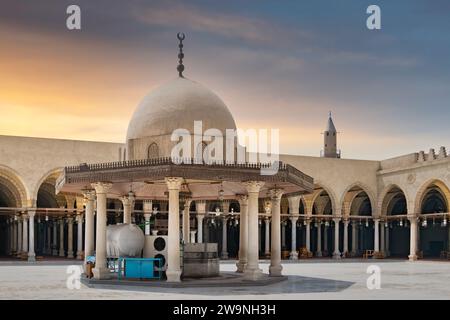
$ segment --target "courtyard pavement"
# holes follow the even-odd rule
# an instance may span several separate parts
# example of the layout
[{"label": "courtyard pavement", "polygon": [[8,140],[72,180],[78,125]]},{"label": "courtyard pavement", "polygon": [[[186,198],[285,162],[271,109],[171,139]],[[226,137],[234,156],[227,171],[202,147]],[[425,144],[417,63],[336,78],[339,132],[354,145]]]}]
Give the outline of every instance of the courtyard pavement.
[{"label": "courtyard pavement", "polygon": [[[450,262],[442,261],[424,261],[410,262],[402,260],[365,260],[347,259],[339,262],[329,259],[311,259],[313,260],[287,261],[283,262],[283,273],[288,276],[288,280],[267,286],[222,288],[218,287],[200,288],[170,288],[122,286],[116,287],[91,288],[81,285],[81,289],[68,289],[66,283],[70,274],[66,273],[69,265],[80,265],[79,261],[58,260],[37,262],[31,265],[26,262],[14,261],[0,261],[0,299],[175,299],[179,300],[188,299],[306,299],[450,299]],[[369,290],[366,283],[371,274],[367,273],[367,268],[373,264],[379,267],[381,288]],[[221,262],[221,271],[235,271],[235,265],[233,261]],[[263,272],[268,273],[268,261],[260,261]]]}]

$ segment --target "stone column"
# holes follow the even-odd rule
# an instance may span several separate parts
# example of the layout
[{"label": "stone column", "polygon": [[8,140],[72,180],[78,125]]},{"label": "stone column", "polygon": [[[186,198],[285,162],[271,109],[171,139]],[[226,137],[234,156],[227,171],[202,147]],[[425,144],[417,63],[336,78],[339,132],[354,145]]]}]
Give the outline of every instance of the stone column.
[{"label": "stone column", "polygon": [[382,222],[380,230],[380,250],[384,255],[385,249],[385,227],[383,222]]},{"label": "stone column", "polygon": [[88,256],[92,256],[94,253],[94,202],[96,198],[95,190],[87,189],[82,191],[85,199],[85,235],[84,233],[85,241],[85,263]]},{"label": "stone column", "polygon": [[197,231],[195,230],[191,230],[190,233],[190,243],[196,243],[196,235]]},{"label": "stone column", "polygon": [[323,249],[327,254],[328,256],[328,228],[327,224],[324,224],[324,232],[323,239],[324,237],[323,245]]},{"label": "stone column", "polygon": [[264,184],[264,182],[254,181],[250,181],[243,183],[246,189],[248,194],[248,241],[247,264],[244,273],[246,279],[252,280],[256,280],[261,277],[262,272],[259,267],[258,244],[259,241],[258,236],[258,229],[259,225],[258,216],[258,202],[259,192],[261,188]]},{"label": "stone column", "polygon": [[65,257],[64,242],[64,218],[60,218],[59,223],[60,230],[59,245],[59,256],[61,257]]},{"label": "stone column", "polygon": [[239,258],[236,264],[238,273],[243,273],[245,269],[247,262],[248,240],[248,195],[238,195],[237,199],[238,199],[240,206],[240,211],[239,248],[239,254],[238,252]]},{"label": "stone column", "polygon": [[83,251],[82,244],[83,246],[82,238],[83,240],[83,215],[84,214],[80,213],[76,215],[77,225],[77,250],[76,255],[77,253],[76,259],[80,260],[82,259]]},{"label": "stone column", "polygon": [[204,215],[199,215],[198,213],[197,218],[197,242],[199,243],[203,243],[203,225]]},{"label": "stone column", "polygon": [[29,237],[28,256],[28,261],[30,262],[34,262],[35,260],[35,252],[34,227],[34,223],[35,211],[28,211],[29,223]]},{"label": "stone column", "polygon": [[151,235],[150,225],[151,213],[146,213],[144,214],[145,226],[145,234],[146,236]]},{"label": "stone column", "polygon": [[206,201],[202,200],[198,201],[196,201],[197,219],[197,242],[199,243],[203,243],[203,220],[205,216],[206,212]]},{"label": "stone column", "polygon": [[271,218],[267,217],[265,219],[265,256],[268,257],[269,257],[271,252],[270,249],[270,219]]},{"label": "stone column", "polygon": [[349,222],[346,218],[344,221],[344,228],[343,233],[344,231],[343,248],[343,257],[346,257],[348,253],[348,232],[349,234],[348,228]]},{"label": "stone column", "polygon": [[376,253],[380,251],[379,246],[380,241],[379,240],[379,219],[374,219],[374,252],[376,252]]},{"label": "stone column", "polygon": [[389,237],[389,228],[390,230],[389,226],[388,226],[385,231],[386,240],[385,243],[385,253],[386,257],[390,256],[389,245],[390,240]]},{"label": "stone column", "polygon": [[8,217],[7,219],[8,225],[8,250],[7,254],[10,255],[12,254],[13,250],[13,220],[10,220],[12,219]]},{"label": "stone column", "polygon": [[310,220],[307,220],[306,222],[305,231],[306,249],[309,253],[311,251],[310,238],[310,224],[311,224]]},{"label": "stone column", "polygon": [[291,221],[291,246],[290,259],[292,260],[296,260],[298,259],[297,244],[296,236],[297,232],[297,222],[298,218],[297,216],[293,216],[289,218]]},{"label": "stone column", "polygon": [[22,217],[22,224],[23,228],[22,233],[22,257],[24,257],[28,256],[28,216],[25,214],[23,214]]},{"label": "stone column", "polygon": [[107,268],[106,249],[106,241],[107,213],[107,194],[112,186],[112,183],[99,182],[97,183],[93,183],[92,186],[96,192],[97,203],[96,224],[96,257],[95,268],[93,269],[94,279],[108,279],[110,276],[109,269]]},{"label": "stone column", "polygon": [[278,189],[273,189],[269,191],[271,196],[272,217],[271,250],[270,257],[271,255],[271,263],[269,268],[269,272],[270,276],[282,276],[281,253],[281,242],[280,227],[281,220],[280,216],[281,208],[281,198],[284,190]]},{"label": "stone column", "polygon": [[130,224],[132,223],[131,218],[131,212],[132,200],[134,200],[129,197],[131,196],[124,196],[119,199],[122,201],[123,207],[123,223],[126,224]]},{"label": "stone column", "polygon": [[151,229],[150,220],[152,215],[153,209],[153,204],[152,200],[144,200],[143,203],[143,208],[145,223],[145,235],[151,235]]},{"label": "stone column", "polygon": [[286,235],[285,237],[286,230],[284,221],[282,221],[281,224],[281,246],[283,249],[286,245],[286,240],[285,242]]},{"label": "stone column", "polygon": [[53,234],[52,255],[57,256],[58,254],[58,252],[57,247],[58,249],[57,229],[58,223],[56,219],[54,219],[52,220],[53,228]]},{"label": "stone column", "polygon": [[17,233],[17,250],[16,254],[19,258],[21,256],[23,248],[22,245],[22,239],[23,241],[22,234],[23,229],[22,224],[22,217],[20,216],[18,216]]},{"label": "stone column", "polygon": [[48,219],[46,222],[47,231],[47,235],[46,242],[47,240],[46,250],[46,254],[51,255],[52,253],[52,242],[51,225]]},{"label": "stone column", "polygon": [[182,216],[183,220],[182,227],[183,240],[185,244],[190,242],[190,207],[192,200],[190,199],[186,199],[184,204],[184,208]]},{"label": "stone column", "polygon": [[15,251],[15,223],[14,218],[11,218],[10,222],[11,228],[10,240],[11,246],[11,250],[10,255],[13,255]]},{"label": "stone column", "polygon": [[355,256],[357,255],[358,251],[357,233],[357,226],[356,221],[353,221],[352,224],[352,255]]},{"label": "stone column", "polygon": [[74,258],[73,249],[73,218],[74,217],[70,216],[67,218],[68,224],[68,243],[67,258],[72,259]]},{"label": "stone column", "polygon": [[335,234],[334,241],[334,247],[333,258],[335,259],[339,259],[341,258],[341,254],[339,250],[339,228],[340,218],[334,218],[333,220],[335,224],[335,229],[334,236]]},{"label": "stone column", "polygon": [[417,253],[416,255],[417,249],[417,230],[418,232],[417,218],[414,216],[410,216],[412,217],[408,217],[408,218],[410,222],[410,253],[408,257],[410,262],[411,261],[416,261],[417,259]]},{"label": "stone column", "polygon": [[322,253],[321,248],[322,248],[321,233],[321,223],[319,220],[317,223],[317,247],[316,256],[318,257],[322,257]]},{"label": "stone column", "polygon": [[227,238],[227,223],[228,219],[227,217],[223,217],[222,220],[222,249],[221,258],[224,259],[228,259]]},{"label": "stone column", "polygon": [[168,264],[166,272],[167,282],[180,282],[181,271],[180,260],[180,227],[179,196],[179,192],[183,179],[179,177],[169,177],[165,179],[169,193],[169,203],[168,226]]}]

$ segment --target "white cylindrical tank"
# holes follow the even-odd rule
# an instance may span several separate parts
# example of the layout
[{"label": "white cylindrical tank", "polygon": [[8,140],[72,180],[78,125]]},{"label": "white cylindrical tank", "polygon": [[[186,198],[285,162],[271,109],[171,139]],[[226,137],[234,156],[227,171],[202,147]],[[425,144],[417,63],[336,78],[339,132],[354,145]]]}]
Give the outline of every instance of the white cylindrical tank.
[{"label": "white cylindrical tank", "polygon": [[109,225],[107,228],[107,255],[109,258],[128,257],[140,257],[144,246],[144,242],[145,238],[143,231],[136,225],[132,224],[119,224],[117,225]]}]

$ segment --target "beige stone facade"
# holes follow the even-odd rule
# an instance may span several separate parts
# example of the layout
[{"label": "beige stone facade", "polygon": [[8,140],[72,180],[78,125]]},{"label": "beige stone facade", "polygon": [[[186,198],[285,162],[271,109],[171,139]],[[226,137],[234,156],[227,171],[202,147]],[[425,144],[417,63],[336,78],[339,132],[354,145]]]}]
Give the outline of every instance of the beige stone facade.
[{"label": "beige stone facade", "polygon": [[[406,254],[413,260],[426,253],[436,255],[437,246],[444,251],[448,251],[448,205],[450,198],[450,158],[443,147],[439,151],[419,152],[381,161],[372,161],[287,155],[281,155],[280,159],[314,178],[315,188],[313,194],[287,198],[283,196],[281,203],[281,228],[292,227],[291,220],[296,222],[296,232],[285,232],[288,236],[282,239],[282,246],[290,250],[292,240],[296,245],[295,252],[305,248],[314,255],[343,256],[360,253],[369,248],[382,252],[386,256],[390,254],[389,242],[396,238],[396,233],[407,234],[399,237],[408,247],[408,251],[397,249]],[[15,220],[11,217],[22,215],[37,208],[39,214],[44,219],[43,213],[39,211],[39,207],[65,208],[62,213],[67,215],[72,213],[66,209],[76,206],[81,213],[84,209],[82,195],[55,195],[54,188],[56,180],[65,166],[87,163],[100,163],[125,160],[125,144],[4,136],[0,136],[0,196],[3,228],[1,240],[12,246],[12,241],[6,237],[6,225]],[[437,210],[432,206],[425,209],[426,201],[439,201],[443,202]],[[420,244],[420,233],[429,240],[427,244]],[[372,232],[361,231],[368,223]],[[260,219],[267,213],[260,207]],[[9,249],[3,244],[3,253],[8,253]],[[365,233],[365,240],[361,239],[360,231]],[[117,202],[114,206],[120,206],[119,200],[108,200]],[[61,222],[73,224],[72,219]],[[419,231],[434,227],[433,231]],[[52,239],[45,239],[53,246]],[[262,241],[262,247],[270,242]],[[399,228],[400,220],[404,229]],[[437,238],[433,239],[433,234],[438,234]],[[206,224],[206,229],[212,228]],[[293,239],[297,236],[303,239]],[[335,243],[335,236],[339,243]]]}]

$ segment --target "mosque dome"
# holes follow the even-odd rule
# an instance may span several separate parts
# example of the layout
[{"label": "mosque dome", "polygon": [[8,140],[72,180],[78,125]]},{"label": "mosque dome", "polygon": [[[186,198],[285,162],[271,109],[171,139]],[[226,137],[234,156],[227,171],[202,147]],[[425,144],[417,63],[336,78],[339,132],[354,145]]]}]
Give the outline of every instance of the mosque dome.
[{"label": "mosque dome", "polygon": [[155,89],[142,100],[135,111],[128,126],[127,139],[128,159],[141,159],[150,157],[148,148],[156,143],[157,149],[152,151],[154,156],[169,156],[172,143],[169,139],[175,129],[186,129],[194,135],[194,121],[202,121],[203,134],[207,129],[214,128],[220,130],[225,137],[226,129],[236,129],[236,125],[232,115],[222,100],[213,92],[199,83],[183,77],[179,77]]}]

